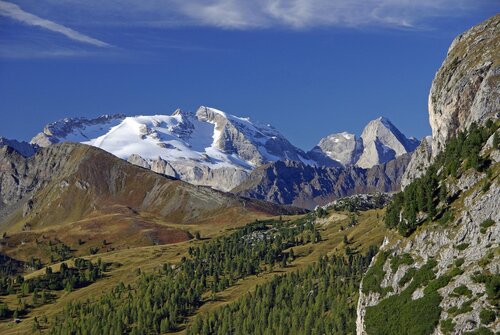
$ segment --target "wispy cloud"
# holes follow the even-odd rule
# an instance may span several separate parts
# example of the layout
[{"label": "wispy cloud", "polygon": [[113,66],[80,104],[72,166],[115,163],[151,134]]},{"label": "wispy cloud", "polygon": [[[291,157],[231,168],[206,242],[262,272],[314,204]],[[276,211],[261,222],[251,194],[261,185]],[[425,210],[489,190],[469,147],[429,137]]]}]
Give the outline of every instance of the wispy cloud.
[{"label": "wispy cloud", "polygon": [[80,33],[72,29],[46,19],[37,16],[27,12],[22,9],[17,5],[12,3],[0,0],[0,15],[5,16],[31,26],[36,26],[55,32],[60,33],[73,40],[99,47],[107,47],[111,46],[110,44]]},{"label": "wispy cloud", "polygon": [[192,22],[204,25],[238,29],[259,28],[268,28],[278,26],[299,29],[330,26],[346,27],[380,26],[400,28],[416,27],[428,18],[449,17],[464,15],[473,10],[492,2],[488,0],[344,0],[256,0],[252,1],[242,0],[193,0],[187,1],[175,0],[176,10],[187,18],[193,19]]},{"label": "wispy cloud", "polygon": [[496,0],[331,0],[177,0],[117,0],[113,1],[91,0],[39,0],[40,2],[64,10],[64,12],[83,13],[85,18],[91,17],[98,24],[113,24],[161,26],[203,26],[241,30],[273,28],[277,27],[297,29],[308,29],[318,27],[364,27],[377,26],[397,28],[419,27],[427,20],[436,22],[440,18],[464,16],[486,7],[494,8]]}]

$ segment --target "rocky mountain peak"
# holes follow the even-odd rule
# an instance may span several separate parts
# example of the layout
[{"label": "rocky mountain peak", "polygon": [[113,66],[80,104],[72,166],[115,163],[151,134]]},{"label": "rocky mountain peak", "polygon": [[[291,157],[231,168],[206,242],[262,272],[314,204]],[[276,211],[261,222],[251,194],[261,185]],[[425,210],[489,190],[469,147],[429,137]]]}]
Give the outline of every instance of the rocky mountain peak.
[{"label": "rocky mountain peak", "polygon": [[364,129],[361,135],[364,144],[366,145],[370,142],[375,142],[377,141],[395,151],[396,156],[398,156],[414,150],[419,142],[412,138],[410,139],[405,136],[390,120],[384,117],[380,117],[369,122]]},{"label": "rocky mountain peak", "polygon": [[396,126],[394,126],[390,120],[384,117],[380,117],[369,122],[364,129],[361,135],[364,149],[356,165],[363,168],[369,168],[375,165],[383,163],[393,159],[403,154],[414,151],[420,142],[414,139],[410,139],[403,135]]},{"label": "rocky mountain peak", "polygon": [[65,119],[47,125],[43,131],[33,138],[32,142],[44,147],[59,142],[78,142],[98,147],[137,165],[199,185],[206,185],[225,191],[229,191],[245,180],[253,169],[267,163],[285,160],[300,162],[307,165],[336,167],[349,166],[358,166],[366,168],[389,161],[413,149],[413,140],[407,139],[387,118],[378,118],[367,125],[361,137],[345,132],[330,135],[321,140],[318,145],[307,154],[290,143],[280,132],[270,125],[252,121],[248,118],[231,115],[212,107],[200,106],[195,113],[177,109],[170,115],[129,116],[119,115],[106,115],[93,119],[79,118]]},{"label": "rocky mountain peak", "polygon": [[330,166],[348,166],[353,165],[364,168],[369,168],[389,161],[406,153],[412,152],[418,146],[419,141],[413,138],[408,138],[395,127],[390,120],[384,117],[380,117],[369,122],[365,127],[362,133],[361,137],[346,132],[330,135],[320,140],[319,144],[308,153],[310,157],[321,165]]},{"label": "rocky mountain peak", "polygon": [[182,116],[193,116],[193,113],[189,111],[184,110],[180,108],[178,108],[170,115],[175,116],[179,115]]}]

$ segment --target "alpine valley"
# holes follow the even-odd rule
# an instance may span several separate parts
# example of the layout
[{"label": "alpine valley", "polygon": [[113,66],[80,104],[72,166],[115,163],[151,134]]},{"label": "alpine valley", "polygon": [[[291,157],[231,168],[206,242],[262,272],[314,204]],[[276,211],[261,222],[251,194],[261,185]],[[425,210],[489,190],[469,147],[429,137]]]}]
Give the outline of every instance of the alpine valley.
[{"label": "alpine valley", "polygon": [[105,115],[95,118],[69,118],[49,123],[28,142],[0,137],[0,334],[7,334],[308,334],[380,334],[393,335],[500,334],[500,40],[500,13],[456,37],[432,83],[428,103],[432,134],[420,140],[405,135],[385,116],[368,122],[360,135],[345,132],[328,135],[307,152],[295,146],[274,127],[203,105],[193,112],[178,109],[170,115]]}]

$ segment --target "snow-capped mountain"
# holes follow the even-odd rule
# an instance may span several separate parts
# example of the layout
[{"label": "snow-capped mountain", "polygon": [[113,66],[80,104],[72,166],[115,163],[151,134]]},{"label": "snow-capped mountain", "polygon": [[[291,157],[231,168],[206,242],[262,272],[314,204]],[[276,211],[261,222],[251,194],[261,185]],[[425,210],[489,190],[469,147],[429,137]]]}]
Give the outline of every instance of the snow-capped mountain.
[{"label": "snow-capped mountain", "polygon": [[280,160],[294,160],[312,164],[303,151],[295,147],[272,126],[252,122],[247,118],[242,118],[227,114],[217,109],[202,106],[194,113],[177,110],[171,115],[138,116],[128,117],[121,115],[107,115],[92,119],[78,118],[61,120],[47,125],[44,130],[32,139],[32,143],[42,146],[64,141],[79,142],[98,147],[133,163],[163,174],[170,175],[195,184],[208,185],[221,190],[230,190],[238,184],[256,167],[269,162]]},{"label": "snow-capped mountain", "polygon": [[386,162],[414,149],[418,145],[418,141],[406,138],[388,119],[380,118],[370,122],[365,128],[360,138],[348,133],[333,134],[323,139],[307,154],[293,145],[278,131],[270,125],[253,122],[249,119],[227,114],[217,109],[203,106],[193,113],[178,109],[171,115],[133,116],[129,117],[121,114],[101,116],[93,119],[79,118],[67,118],[47,125],[44,130],[33,138],[31,144],[43,147],[60,142],[78,142],[98,147],[136,165],[198,185],[204,185],[225,191],[231,190],[245,181],[254,169],[267,163],[279,161],[293,161],[314,166],[355,166],[367,168]]},{"label": "snow-capped mountain", "polygon": [[359,139],[356,135],[344,132],[330,135],[320,140],[319,144],[312,149],[308,154],[312,158],[321,165],[330,166],[337,166],[341,165],[346,166],[354,165],[363,168],[370,168],[376,165],[385,163],[406,153],[414,151],[419,144],[419,141],[413,138],[408,138],[399,131],[387,118],[380,117],[369,122],[365,127]]}]

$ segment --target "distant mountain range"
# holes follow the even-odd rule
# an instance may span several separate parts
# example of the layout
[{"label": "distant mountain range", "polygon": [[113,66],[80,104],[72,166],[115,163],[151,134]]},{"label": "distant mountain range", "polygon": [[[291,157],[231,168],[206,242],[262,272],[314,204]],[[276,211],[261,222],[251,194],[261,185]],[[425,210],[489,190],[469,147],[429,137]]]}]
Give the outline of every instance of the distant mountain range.
[{"label": "distant mountain range", "polygon": [[236,117],[213,108],[201,107],[194,113],[177,110],[171,115],[138,116],[128,117],[121,115],[102,116],[95,119],[78,118],[61,120],[47,125],[44,131],[35,136],[31,142],[43,147],[54,143],[70,141],[83,143],[98,147],[139,166],[195,184],[211,186],[216,189],[228,191],[242,182],[255,167],[272,161],[283,160],[294,160],[312,164],[303,151],[294,146],[282,135],[270,125],[254,123],[247,118]]},{"label": "distant mountain range", "polygon": [[67,118],[47,125],[42,132],[36,135],[31,142],[35,146],[44,147],[61,142],[78,142],[98,147],[139,166],[198,185],[210,186],[218,190],[229,191],[245,182],[255,169],[266,164],[281,161],[293,161],[310,167],[357,167],[368,169],[376,165],[386,163],[400,156],[415,150],[419,143],[417,139],[405,137],[387,118],[379,118],[368,123],[360,137],[349,133],[332,134],[320,140],[319,144],[307,153],[293,145],[277,130],[271,125],[253,122],[249,119],[228,114],[214,108],[202,106],[194,113],[177,110],[171,115],[138,116],[128,117],[124,115],[104,115],[94,119],[80,118]]}]

